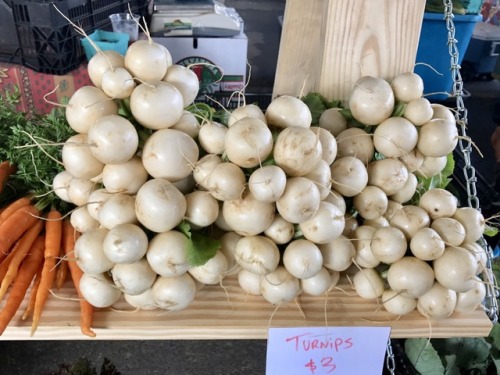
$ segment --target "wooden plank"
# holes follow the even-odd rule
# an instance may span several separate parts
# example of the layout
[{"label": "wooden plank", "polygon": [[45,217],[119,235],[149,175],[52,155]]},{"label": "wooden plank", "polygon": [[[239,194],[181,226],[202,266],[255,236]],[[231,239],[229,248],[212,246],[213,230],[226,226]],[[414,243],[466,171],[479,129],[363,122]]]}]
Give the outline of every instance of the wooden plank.
[{"label": "wooden plank", "polygon": [[[180,340],[217,339],[266,339],[269,327],[327,326],[392,326],[391,338],[420,337],[480,337],[488,335],[492,324],[484,312],[480,310],[467,314],[455,314],[449,319],[431,322],[415,312],[399,318],[388,313],[374,301],[365,300],[355,295],[345,281],[326,298],[301,295],[297,302],[275,307],[259,296],[245,295],[239,286],[235,277],[229,277],[224,280],[224,289],[220,286],[206,286],[197,292],[197,297],[193,304],[185,310],[174,312],[168,312],[160,310],[146,311],[133,311],[122,299],[114,307],[115,311],[108,309],[96,312],[94,325],[98,340],[131,340],[142,339],[153,340],[157,339]],[[76,296],[73,288],[69,285],[58,292],[58,297],[51,296],[44,312],[40,326],[34,336],[29,337],[31,320],[22,321],[21,317],[26,301],[21,306],[18,313],[0,339],[5,340],[89,340],[80,332],[78,303],[74,300]]]},{"label": "wooden plank", "polygon": [[413,70],[415,62],[425,5],[425,0],[316,0],[310,1],[288,0],[286,5],[273,93],[273,97],[286,94],[295,96],[312,91],[318,92],[331,99],[347,100],[350,92],[356,80],[363,75],[371,75],[389,79],[402,72]]}]

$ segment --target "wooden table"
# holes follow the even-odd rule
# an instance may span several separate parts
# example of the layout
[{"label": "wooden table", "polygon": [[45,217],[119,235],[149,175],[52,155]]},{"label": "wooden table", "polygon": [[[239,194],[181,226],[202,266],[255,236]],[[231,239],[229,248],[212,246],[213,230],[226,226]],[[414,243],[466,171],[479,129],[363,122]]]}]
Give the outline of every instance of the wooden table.
[{"label": "wooden table", "polygon": [[[374,301],[365,300],[357,296],[347,283],[339,284],[338,288],[329,293],[328,297],[314,297],[303,294],[298,298],[297,303],[291,303],[277,307],[270,304],[259,296],[245,295],[234,277],[228,277],[223,282],[224,288],[219,285],[207,286],[198,291],[195,301],[185,310],[174,312],[159,310],[130,312],[131,308],[123,301],[119,301],[114,307],[115,311],[108,309],[95,312],[94,326],[97,336],[94,340],[145,340],[252,339],[266,339],[269,327],[312,326],[391,326],[391,338],[430,337],[476,337],[487,336],[493,324],[482,310],[467,314],[455,314],[448,319],[439,321],[429,321],[416,311],[406,316],[398,317],[388,313]],[[22,321],[21,317],[26,301],[22,304],[17,314],[0,339],[7,340],[93,340],[80,333],[79,325],[79,306],[74,289],[69,285],[61,289],[56,296],[50,296],[39,327],[34,336],[30,337],[30,320]]]}]

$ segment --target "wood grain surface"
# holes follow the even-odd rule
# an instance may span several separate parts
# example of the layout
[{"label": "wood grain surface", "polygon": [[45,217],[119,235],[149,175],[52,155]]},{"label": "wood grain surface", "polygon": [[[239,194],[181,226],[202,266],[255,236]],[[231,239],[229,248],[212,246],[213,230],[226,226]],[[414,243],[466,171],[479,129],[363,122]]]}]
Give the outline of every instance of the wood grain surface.
[{"label": "wood grain surface", "polygon": [[[392,326],[391,337],[396,338],[419,337],[478,337],[488,335],[493,324],[481,309],[469,314],[455,314],[448,319],[439,321],[429,321],[416,312],[398,318],[381,308],[376,301],[365,300],[355,295],[351,288],[346,282],[342,282],[338,288],[329,293],[328,297],[314,297],[303,294],[293,303],[278,306],[273,306],[259,296],[246,295],[238,285],[236,278],[232,276],[224,279],[223,285],[206,286],[198,291],[194,303],[184,310],[175,312],[169,312],[161,310],[143,311],[133,311],[122,299],[114,306],[114,310],[108,309],[95,312],[94,326],[97,340],[146,340],[251,339],[266,339],[269,327],[334,326]],[[78,304],[74,289],[69,284],[50,298],[43,313],[40,325],[34,336],[30,337],[30,320],[23,321],[21,317],[26,301],[21,306],[15,318],[0,338],[2,340],[92,340],[80,333]]]},{"label": "wood grain surface", "polygon": [[311,92],[319,92],[329,99],[346,100],[354,84],[359,77],[369,75],[390,79],[400,72],[413,71],[415,62],[426,0],[288,0],[286,4],[273,92],[273,97],[286,94],[297,96]]}]

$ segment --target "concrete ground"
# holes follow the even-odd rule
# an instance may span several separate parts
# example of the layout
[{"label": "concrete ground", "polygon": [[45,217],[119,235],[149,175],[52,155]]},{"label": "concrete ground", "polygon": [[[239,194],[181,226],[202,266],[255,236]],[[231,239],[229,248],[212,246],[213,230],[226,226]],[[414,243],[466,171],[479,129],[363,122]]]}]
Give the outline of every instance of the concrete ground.
[{"label": "concrete ground", "polygon": [[[55,337],[53,341],[0,342],[0,375],[43,375],[56,370],[59,363],[71,363],[81,357],[86,357],[96,365],[100,366],[104,358],[109,358],[123,375],[136,375],[159,374],[163,375],[216,374],[265,374],[266,340],[178,341],[65,341]],[[285,0],[254,1],[236,0],[226,0],[226,5],[235,7],[245,21],[246,32],[249,39],[248,57],[252,68],[252,78],[247,91],[251,93],[260,93],[269,94],[272,90],[280,33],[278,17],[283,14]],[[469,113],[470,135],[483,154],[483,159],[474,152],[474,164],[487,185],[494,179],[492,174],[494,163],[489,137],[495,126],[490,118],[494,99],[500,95],[500,85],[498,81],[475,81],[466,83],[465,87],[472,94],[464,101]]]}]

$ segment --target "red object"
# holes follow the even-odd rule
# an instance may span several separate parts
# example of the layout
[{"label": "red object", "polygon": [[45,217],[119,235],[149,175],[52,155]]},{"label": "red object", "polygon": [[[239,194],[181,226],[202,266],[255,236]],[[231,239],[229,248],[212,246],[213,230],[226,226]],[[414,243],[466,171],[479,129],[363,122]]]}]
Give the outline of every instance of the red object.
[{"label": "red object", "polygon": [[40,73],[21,65],[4,63],[0,63],[0,95],[7,89],[11,89],[15,86],[18,86],[22,95],[18,110],[25,112],[44,114],[48,113],[56,106],[51,103],[66,103],[75,91],[80,87],[92,84],[88,75],[86,63],[84,63],[76,69],[65,75],[53,75]]}]

